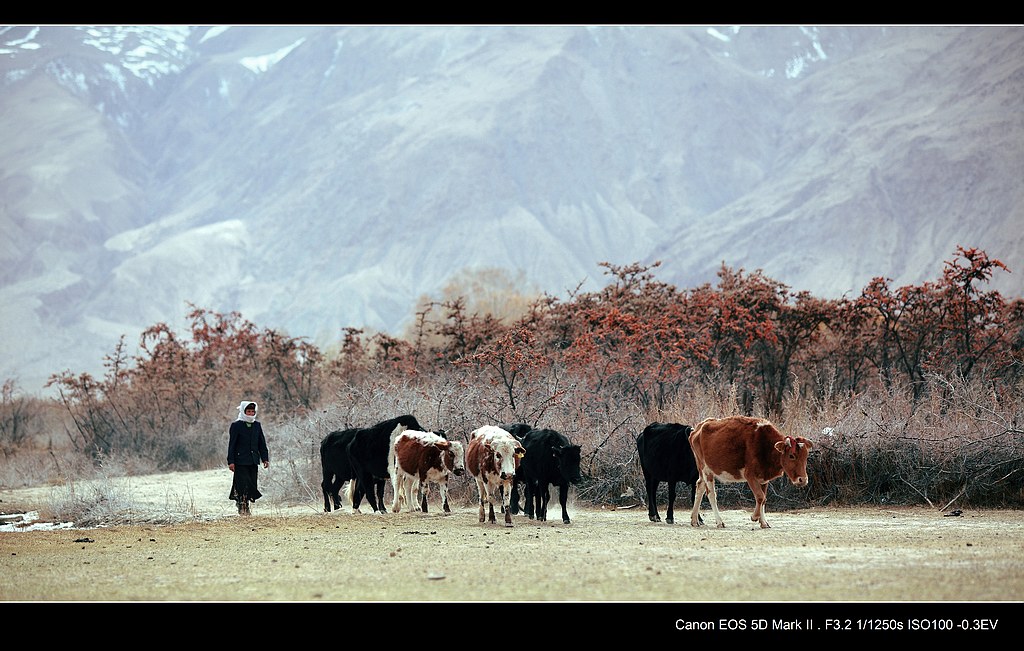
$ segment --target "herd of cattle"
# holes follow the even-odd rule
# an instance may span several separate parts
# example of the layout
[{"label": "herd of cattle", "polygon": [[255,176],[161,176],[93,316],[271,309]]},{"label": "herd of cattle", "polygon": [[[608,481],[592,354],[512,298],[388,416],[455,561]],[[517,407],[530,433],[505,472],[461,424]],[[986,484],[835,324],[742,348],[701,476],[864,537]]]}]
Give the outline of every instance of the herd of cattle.
[{"label": "herd of cattle", "polygon": [[[580,447],[555,430],[534,428],[526,424],[484,425],[471,433],[467,445],[448,439],[444,431],[425,431],[413,415],[404,415],[364,428],[353,428],[331,432],[321,441],[322,483],[325,512],[341,508],[341,489],[347,482],[347,501],[356,510],[364,497],[374,512],[385,512],[384,499],[385,482],[391,481],[393,496],[390,512],[427,510],[428,483],[438,485],[443,512],[449,513],[447,479],[467,472],[474,478],[479,496],[479,522],[496,522],[495,505],[504,515],[505,527],[513,524],[512,516],[523,510],[528,518],[545,522],[551,486],[558,486],[563,523],[571,523],[566,506],[569,487],[582,481]],[[661,522],[655,495],[661,482],[668,484],[667,523],[674,523],[673,508],[678,481],[689,485],[692,501],[691,526],[703,525],[699,510],[704,495],[708,497],[718,528],[725,526],[718,509],[715,481],[748,483],[756,500],[751,520],[768,529],[764,513],[767,483],[785,474],[795,486],[807,486],[807,456],[813,444],[803,437],[785,436],[767,420],[742,416],[706,419],[695,427],[674,423],[652,423],[641,432],[636,443],[644,479],[650,521]],[[525,508],[519,505],[520,486],[525,500]]]}]

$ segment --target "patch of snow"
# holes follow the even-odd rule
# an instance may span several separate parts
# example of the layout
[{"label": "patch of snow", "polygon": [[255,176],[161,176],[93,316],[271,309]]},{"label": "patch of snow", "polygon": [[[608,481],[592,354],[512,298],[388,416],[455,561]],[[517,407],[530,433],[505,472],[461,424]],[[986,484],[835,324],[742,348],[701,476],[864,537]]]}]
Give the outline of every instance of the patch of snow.
[{"label": "patch of snow", "polygon": [[256,73],[263,73],[287,56],[290,52],[304,42],[305,38],[301,38],[291,45],[283,47],[273,53],[265,55],[253,57],[245,57],[239,61],[240,64]]},{"label": "patch of snow", "polygon": [[108,63],[103,66],[109,76],[110,80],[114,82],[121,91],[125,91],[126,85],[124,74],[119,67]]},{"label": "patch of snow", "polygon": [[21,79],[26,77],[29,71],[27,70],[13,70],[8,72],[5,76],[5,82],[15,82]]},{"label": "patch of snow", "polygon": [[34,27],[25,37],[5,42],[4,44],[9,47],[21,47],[25,49],[38,49],[39,44],[33,42],[40,30],[39,27]]},{"label": "patch of snow", "polygon": [[50,62],[47,66],[59,83],[67,88],[84,93],[88,92],[88,87],[85,75],[82,73],[76,73],[62,66]]},{"label": "patch of snow", "polygon": [[805,67],[805,60],[801,57],[797,57],[788,62],[786,66],[786,78],[793,79],[799,76]]},{"label": "patch of snow", "polygon": [[228,30],[232,26],[214,26],[207,31],[202,37],[199,42],[202,43],[206,41],[216,37],[222,34]]},{"label": "patch of snow", "polygon": [[706,29],[706,33],[713,37],[725,42],[730,42],[731,38],[714,28],[710,27]]},{"label": "patch of snow", "polygon": [[47,522],[39,522],[39,513],[36,511],[31,511],[26,513],[0,516],[0,532],[21,532],[47,530],[70,529],[74,528],[74,523],[70,522],[55,523]]}]

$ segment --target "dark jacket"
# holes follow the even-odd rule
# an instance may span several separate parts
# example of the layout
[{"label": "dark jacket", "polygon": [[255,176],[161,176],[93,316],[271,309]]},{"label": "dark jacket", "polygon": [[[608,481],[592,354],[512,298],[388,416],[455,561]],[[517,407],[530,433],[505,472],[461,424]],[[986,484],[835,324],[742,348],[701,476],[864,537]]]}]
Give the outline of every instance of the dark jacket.
[{"label": "dark jacket", "polygon": [[247,423],[241,420],[237,420],[231,423],[229,430],[229,440],[227,456],[227,464],[246,465],[257,465],[262,462],[269,462],[269,453],[266,441],[260,422]]}]

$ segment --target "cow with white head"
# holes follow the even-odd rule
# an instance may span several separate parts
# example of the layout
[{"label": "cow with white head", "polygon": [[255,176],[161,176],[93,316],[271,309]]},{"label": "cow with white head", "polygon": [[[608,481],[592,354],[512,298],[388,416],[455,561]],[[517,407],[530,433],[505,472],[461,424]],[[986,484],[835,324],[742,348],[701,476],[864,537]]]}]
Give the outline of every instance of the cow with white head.
[{"label": "cow with white head", "polygon": [[[502,500],[500,504],[505,516],[505,526],[512,527],[512,517],[510,507],[511,490],[520,461],[526,453],[522,443],[504,429],[496,426],[487,425],[479,428],[471,434],[466,454],[466,468],[476,481],[479,495],[479,522],[496,522],[494,506],[497,500]],[[485,515],[485,503],[489,504],[489,514]]]}]

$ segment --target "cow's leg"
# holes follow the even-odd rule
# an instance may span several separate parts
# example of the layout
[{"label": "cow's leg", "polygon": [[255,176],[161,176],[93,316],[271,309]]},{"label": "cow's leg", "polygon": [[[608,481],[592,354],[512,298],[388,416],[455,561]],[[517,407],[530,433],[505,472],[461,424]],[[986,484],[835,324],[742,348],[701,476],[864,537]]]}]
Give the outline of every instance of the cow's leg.
[{"label": "cow's leg", "polygon": [[324,502],[324,512],[331,512],[331,504],[330,500],[333,494],[333,474],[325,470],[324,469],[321,486],[323,492]]},{"label": "cow's leg", "polygon": [[755,508],[750,520],[759,522],[761,529],[771,528],[765,518],[765,510],[766,496],[765,485],[755,480],[748,480],[748,484],[753,492],[755,500]]},{"label": "cow's leg", "polygon": [[505,508],[504,511],[504,516],[505,526],[509,527],[513,526],[512,515],[509,504],[512,487],[507,485],[508,490],[503,491],[503,500]]},{"label": "cow's leg", "polygon": [[704,523],[699,511],[704,496],[707,492],[707,488],[702,475],[698,477],[695,486],[695,493],[693,499],[693,505],[691,515],[691,526],[695,527],[702,526]]},{"label": "cow's leg", "polygon": [[408,475],[404,475],[399,489],[401,492],[400,501],[410,513],[417,509],[417,505],[413,498],[414,492],[414,486],[415,478]]},{"label": "cow's leg", "polygon": [[525,504],[525,515],[530,519],[534,519],[536,513],[535,502],[537,498],[535,487],[532,481],[523,481]]},{"label": "cow's leg", "polygon": [[378,507],[374,510],[382,513],[386,512],[384,497],[385,499],[385,489],[386,479],[378,479],[375,481],[375,485],[377,496],[377,503]]},{"label": "cow's leg", "polygon": [[377,481],[371,473],[360,472],[355,474],[357,478],[355,489],[359,495],[367,498],[367,502],[376,514],[377,512]]},{"label": "cow's leg", "polygon": [[340,493],[344,483],[338,476],[332,481],[331,488],[331,496],[335,510],[341,510],[342,504]]},{"label": "cow's leg", "polygon": [[670,478],[667,482],[668,486],[668,501],[665,522],[668,524],[674,524],[674,503],[676,495],[676,481]]},{"label": "cow's leg", "polygon": [[[698,503],[696,495],[696,482],[694,482],[689,485],[691,494],[691,502],[696,505]],[[703,520],[698,511],[697,519],[698,517],[698,525],[703,524]]]},{"label": "cow's leg", "polygon": [[714,473],[708,469],[704,474],[703,481],[706,488],[708,498],[712,508],[716,523],[717,528],[724,528],[725,524],[720,515],[717,503],[717,497]]},{"label": "cow's leg", "polygon": [[543,485],[539,482],[532,484],[532,490],[534,494],[535,504],[535,513],[537,521],[546,521],[546,504],[549,494],[546,483]]},{"label": "cow's leg", "polygon": [[649,520],[652,522],[660,522],[661,520],[657,507],[656,497],[657,493],[658,482],[649,476],[645,476],[645,483],[647,496],[649,515]]},{"label": "cow's leg", "polygon": [[[451,511],[448,500],[447,477],[438,482],[438,486],[442,504],[442,509],[445,514],[450,514]],[[426,510],[426,502],[424,498],[424,510]]]},{"label": "cow's leg", "polygon": [[363,496],[362,488],[359,482],[355,478],[349,479],[346,496],[352,508],[353,512],[359,512],[359,504],[361,503]]},{"label": "cow's leg", "polygon": [[485,522],[485,503],[486,490],[482,478],[478,477],[477,476],[476,481],[478,489],[479,499],[479,522]]},{"label": "cow's leg", "polygon": [[492,523],[496,523],[495,510],[495,499],[497,496],[499,508],[503,508],[505,488],[503,485],[498,485],[488,484],[488,497],[489,509],[488,522]]},{"label": "cow's leg", "polygon": [[567,500],[569,489],[569,484],[565,482],[559,485],[559,500],[562,512],[562,519],[564,524],[570,524],[570,519],[567,510]]},{"label": "cow's leg", "polygon": [[[364,472],[359,475],[357,490],[365,497],[373,512],[377,513],[383,511],[383,491],[382,487],[378,488],[378,484],[382,484],[371,473]],[[380,495],[380,499],[378,502],[378,495]]]},{"label": "cow's leg", "polygon": [[420,480],[416,493],[418,497],[418,506],[422,512],[427,513],[428,509],[427,505],[428,489],[427,484],[425,480]]},{"label": "cow's leg", "polygon": [[369,474],[363,474],[360,479],[360,483],[364,488],[363,492],[366,498],[367,502],[370,506],[373,512],[378,512],[378,506],[376,498],[376,480]]},{"label": "cow's leg", "polygon": [[511,488],[510,507],[512,514],[518,514],[520,511],[519,499],[520,501],[519,480],[514,480]]},{"label": "cow's leg", "polygon": [[404,478],[392,476],[393,496],[392,503],[389,510],[393,513],[399,513],[401,509],[401,498],[404,493]]}]

